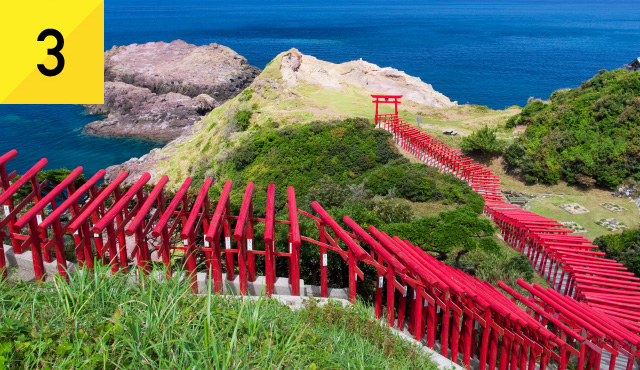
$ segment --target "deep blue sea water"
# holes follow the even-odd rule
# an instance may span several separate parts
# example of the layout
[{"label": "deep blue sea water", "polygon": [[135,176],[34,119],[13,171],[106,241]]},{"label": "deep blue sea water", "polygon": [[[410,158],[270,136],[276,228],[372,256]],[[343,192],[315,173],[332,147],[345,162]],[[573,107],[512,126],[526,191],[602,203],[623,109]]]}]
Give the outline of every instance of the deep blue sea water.
[{"label": "deep blue sea water", "polygon": [[[615,1],[403,1],[392,0],[344,1],[290,1],[245,0],[241,1],[165,0],[107,0],[105,6],[105,47],[153,41],[171,41],[178,38],[199,45],[216,42],[230,47],[247,58],[250,63],[262,68],[279,52],[295,47],[303,52],[331,62],[342,62],[360,58],[382,66],[391,66],[421,78],[452,99],[464,103],[480,104],[499,109],[515,104],[523,106],[530,96],[546,98],[556,89],[576,86],[602,69],[618,68],[640,55],[640,4],[637,0]],[[145,153],[157,144],[133,140],[95,138],[83,135],[80,128],[96,118],[83,115],[78,106],[0,106],[0,153],[16,147],[20,154],[12,166],[22,171],[45,154],[50,162],[49,168],[83,165],[88,173]]]}]

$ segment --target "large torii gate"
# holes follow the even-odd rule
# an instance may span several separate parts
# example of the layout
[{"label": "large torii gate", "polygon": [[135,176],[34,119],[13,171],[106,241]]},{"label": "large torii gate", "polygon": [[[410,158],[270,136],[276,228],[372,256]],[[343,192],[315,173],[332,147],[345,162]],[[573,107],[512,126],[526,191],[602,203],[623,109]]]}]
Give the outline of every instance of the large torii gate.
[{"label": "large torii gate", "polygon": [[374,95],[376,94],[370,96],[375,99],[373,101],[376,105],[376,109],[375,113],[376,121],[379,114],[379,104],[394,104],[395,108],[395,115],[398,116],[398,104],[402,104],[399,99],[403,97],[403,95]]}]

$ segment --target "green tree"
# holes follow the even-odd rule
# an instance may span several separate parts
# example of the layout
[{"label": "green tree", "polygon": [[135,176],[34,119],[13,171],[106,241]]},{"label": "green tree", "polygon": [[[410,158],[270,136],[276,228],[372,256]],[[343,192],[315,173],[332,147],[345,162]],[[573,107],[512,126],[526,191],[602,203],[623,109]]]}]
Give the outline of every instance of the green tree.
[{"label": "green tree", "polygon": [[391,235],[397,235],[402,239],[406,239],[425,250],[436,254],[439,260],[448,260],[451,252],[455,253],[454,263],[456,267],[461,267],[460,262],[461,257],[470,252],[478,250],[489,253],[495,253],[500,248],[492,237],[495,231],[493,224],[487,219],[479,218],[477,213],[469,207],[461,206],[452,211],[442,212],[439,216],[422,218],[408,223],[396,223],[383,226],[383,230]]},{"label": "green tree", "polygon": [[252,116],[252,111],[248,110],[240,110],[233,116],[232,120],[238,127],[241,131],[245,131],[249,126],[250,124],[250,120]]},{"label": "green tree", "polygon": [[640,277],[640,228],[625,230],[621,233],[605,235],[595,239],[594,243],[598,245],[600,250],[606,253],[606,257],[619,261],[632,272],[636,275]]}]

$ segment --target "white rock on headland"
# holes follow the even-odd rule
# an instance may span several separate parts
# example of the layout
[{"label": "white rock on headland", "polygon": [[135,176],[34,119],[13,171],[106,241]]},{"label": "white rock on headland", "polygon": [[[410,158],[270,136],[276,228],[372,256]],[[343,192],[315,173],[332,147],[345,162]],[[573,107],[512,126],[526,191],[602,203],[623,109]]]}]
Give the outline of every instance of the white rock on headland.
[{"label": "white rock on headland", "polygon": [[383,68],[371,63],[361,60],[336,64],[320,60],[312,56],[305,55],[294,49],[283,57],[281,67],[281,74],[289,86],[293,86],[300,82],[306,82],[337,90],[345,90],[345,83],[381,94],[403,95],[403,98],[419,103],[439,108],[451,107],[457,104],[444,95],[434,90],[432,86],[424,82],[419,78],[408,75],[404,72],[388,67]]}]

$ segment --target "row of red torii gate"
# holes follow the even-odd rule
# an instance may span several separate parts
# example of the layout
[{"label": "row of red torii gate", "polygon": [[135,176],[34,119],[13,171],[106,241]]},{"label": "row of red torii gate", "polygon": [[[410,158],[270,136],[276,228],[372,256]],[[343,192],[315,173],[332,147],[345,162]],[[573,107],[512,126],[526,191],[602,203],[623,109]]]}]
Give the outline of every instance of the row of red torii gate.
[{"label": "row of red torii gate", "polygon": [[[475,357],[479,369],[542,370],[549,366],[564,370],[572,363],[580,370],[600,369],[601,363],[613,370],[617,367],[632,370],[640,357],[640,281],[616,261],[605,258],[589,240],[577,236],[557,222],[502,202],[499,178],[490,170],[401,119],[398,113],[401,95],[373,95],[376,106],[375,126],[390,131],[399,145],[427,164],[454,175],[464,181],[486,199],[485,213],[496,222],[508,244],[527,255],[531,262],[550,283],[550,289],[517,281],[530,295],[525,297],[500,281],[497,288],[440,262],[409,241],[384,233],[372,225],[364,228],[346,215],[342,220],[345,229],[316,201],[309,210],[298,209],[294,187],[286,189],[288,218],[275,219],[276,189],[272,184],[267,189],[265,218],[254,217],[254,183],[247,184],[238,214],[232,214],[230,199],[232,181],[226,182],[219,198],[213,204],[209,198],[212,179],[206,179],[193,199],[188,196],[193,181],[187,177],[176,193],[168,197],[165,187],[169,179],[165,176],[150,185],[151,176],[146,172],[128,189],[122,185],[129,175],[124,171],[106,185],[98,186],[106,172],[101,170],[76,189],[75,180],[83,173],[80,166],[59,184],[45,193],[46,182],[40,182],[38,175],[48,162],[42,159],[16,180],[16,171],[8,173],[7,168],[18,153],[13,149],[0,157],[0,203],[4,207],[0,217],[0,237],[10,240],[14,254],[31,253],[36,281],[46,279],[44,262],[56,263],[58,274],[70,279],[65,253],[65,238],[72,238],[79,267],[91,269],[97,263],[110,265],[112,272],[127,271],[137,264],[141,279],[152,270],[151,254],[156,250],[170,277],[172,250],[184,250],[186,272],[194,293],[198,292],[197,271],[205,271],[215,292],[222,292],[226,281],[238,279],[240,294],[248,294],[248,284],[256,280],[256,256],[262,256],[266,295],[273,294],[277,275],[276,260],[286,260],[290,295],[301,295],[300,266],[300,248],[317,248],[320,274],[320,296],[329,296],[327,253],[337,253],[348,267],[348,295],[351,302],[356,301],[358,281],[375,281],[375,317],[384,317],[390,326],[408,330],[415,339],[434,349],[438,340],[440,353],[469,367]],[[318,230],[317,239],[300,234],[299,217],[311,218]],[[379,104],[395,104],[395,113],[379,114]],[[5,255],[2,251],[0,258],[1,279],[7,276]],[[374,267],[375,276],[364,276],[363,263]],[[276,240],[276,229],[286,231],[286,240]],[[256,228],[263,232],[263,241],[254,239]],[[15,195],[20,191],[26,195],[17,201]],[[205,256],[202,265],[197,262],[197,255]],[[286,248],[276,248],[277,243],[284,243]]]}]

